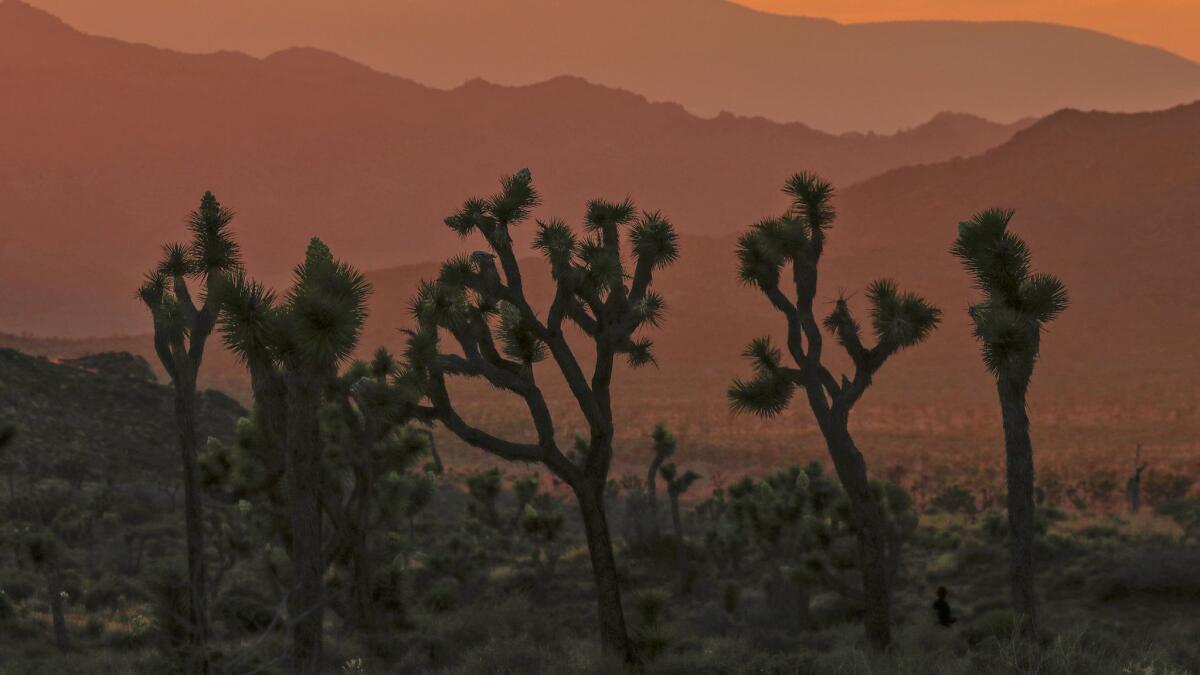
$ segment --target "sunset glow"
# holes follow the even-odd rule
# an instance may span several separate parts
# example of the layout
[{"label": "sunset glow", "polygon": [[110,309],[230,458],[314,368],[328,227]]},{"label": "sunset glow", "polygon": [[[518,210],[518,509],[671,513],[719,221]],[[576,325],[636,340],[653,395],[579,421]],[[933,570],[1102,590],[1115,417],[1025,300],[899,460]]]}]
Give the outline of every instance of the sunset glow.
[{"label": "sunset glow", "polygon": [[1140,43],[1158,46],[1193,60],[1200,60],[1200,3],[1193,0],[1011,0],[1004,2],[981,2],[970,0],[858,0],[850,3],[837,0],[738,0],[740,4],[762,11],[784,14],[827,18],[846,23],[924,20],[1003,21],[1033,21],[1057,23],[1095,30]]}]

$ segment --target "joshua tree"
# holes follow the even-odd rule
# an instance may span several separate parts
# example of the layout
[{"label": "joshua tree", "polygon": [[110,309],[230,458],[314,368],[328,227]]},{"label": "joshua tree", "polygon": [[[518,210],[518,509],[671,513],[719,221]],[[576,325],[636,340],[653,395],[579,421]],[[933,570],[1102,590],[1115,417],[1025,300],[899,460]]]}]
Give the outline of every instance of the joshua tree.
[{"label": "joshua tree", "polygon": [[369,630],[375,625],[372,597],[377,555],[370,535],[401,517],[413,478],[406,472],[433,444],[429,432],[408,426],[409,418],[403,414],[406,391],[387,382],[395,367],[394,358],[385,348],[379,348],[370,363],[356,362],[327,389],[321,424],[325,442],[323,507],[335,528],[334,558],[350,559],[352,573],[346,616],[350,624]]},{"label": "joshua tree", "polygon": [[679,503],[680,498],[701,475],[690,470],[680,475],[674,463],[669,463],[660,467],[659,472],[667,486],[670,503],[675,542],[676,557],[681,587],[685,591],[689,589],[687,557]]},{"label": "joshua tree", "polygon": [[213,280],[235,268],[240,262],[239,248],[227,230],[234,214],[219,203],[211,192],[205,192],[198,208],[188,216],[187,226],[193,237],[188,244],[165,244],[163,260],[147,275],[138,295],[152,313],[155,351],[174,388],[175,417],[182,459],[190,602],[188,624],[190,651],[188,667],[189,672],[208,672],[207,646],[208,630],[203,508],[197,465],[197,379],[207,341],[217,320],[217,308],[210,293],[201,293],[202,302],[197,306],[187,280],[210,287]]},{"label": "joshua tree", "polygon": [[524,506],[519,519],[520,533],[532,548],[531,561],[536,569],[538,578],[537,586],[538,592],[544,592],[552,578],[561,552],[561,533],[565,523],[564,514],[558,501],[546,493],[533,496]]},{"label": "joshua tree", "polygon": [[468,494],[474,499],[468,506],[471,515],[484,524],[493,529],[500,530],[500,519],[496,504],[501,492],[501,476],[498,468],[493,467],[487,470],[477,473],[467,477]]},{"label": "joshua tree", "polygon": [[354,351],[366,313],[366,300],[371,289],[360,272],[335,258],[318,238],[309,243],[304,262],[296,268],[293,287],[278,305],[274,294],[238,270],[213,288],[209,300],[219,303],[222,335],[227,346],[246,363],[250,370],[256,417],[269,447],[281,449],[296,587],[289,594],[288,650],[291,673],[315,673],[321,670],[324,599],[323,574],[328,560],[323,550],[322,503],[327,485],[322,479],[322,441],[319,418],[323,392],[336,382],[338,365]]},{"label": "joshua tree", "polygon": [[1136,513],[1140,510],[1141,502],[1141,484],[1142,474],[1148,467],[1148,463],[1142,462],[1141,457],[1142,444],[1138,443],[1136,448],[1134,466],[1134,470],[1127,482],[1127,494],[1130,504],[1130,508],[1131,512]]},{"label": "joshua tree", "polygon": [[[665,308],[662,298],[650,289],[654,271],[677,259],[677,238],[672,226],[656,212],[639,215],[632,203],[589,202],[584,224],[589,234],[581,239],[563,221],[538,222],[535,246],[547,257],[554,282],[554,298],[547,312],[539,318],[528,300],[509,229],[527,220],[539,200],[527,169],[502,180],[502,190],[491,198],[467,200],[460,212],[446,219],[447,226],[464,236],[478,231],[491,250],[448,260],[435,283],[423,283],[412,307],[419,328],[410,335],[406,376],[424,391],[429,405],[421,405],[421,415],[439,421],[464,441],[505,460],[539,463],[574,491],[583,521],[596,585],[602,647],[632,659],[603,499],[613,456],[614,430],[611,387],[616,356],[624,354],[632,367],[653,363],[650,340],[634,336],[640,327],[659,325]],[[448,376],[482,377],[495,387],[519,396],[527,405],[537,441],[521,442],[499,438],[466,422],[454,407],[445,382]],[[555,435],[555,424],[535,375],[535,363],[551,358],[577,402],[589,432],[575,462],[563,452]],[[572,321],[595,348],[594,368],[589,379],[568,341],[563,323]],[[635,265],[628,271],[621,251],[621,227],[627,227]],[[441,351],[442,332],[451,335],[462,355]]]},{"label": "joshua tree", "polygon": [[646,485],[647,500],[653,536],[657,538],[659,531],[657,508],[656,486],[660,466],[676,451],[677,441],[673,434],[661,423],[656,426],[651,435],[653,442],[652,448],[653,456],[649,468]]},{"label": "joshua tree", "polygon": [[[787,352],[796,367],[784,366],[782,352],[766,337],[753,341],[744,353],[754,366],[755,375],[750,381],[736,380],[728,393],[734,410],[773,418],[787,409],[796,388],[801,389],[824,437],[837,474],[849,499],[857,525],[865,603],[864,622],[869,643],[880,650],[889,644],[891,634],[889,560],[899,555],[899,541],[889,533],[882,506],[868,477],[867,465],[848,429],[850,413],[886,361],[900,350],[922,342],[938,325],[941,312],[916,294],[899,291],[894,282],[885,279],[871,283],[867,292],[876,344],[871,348],[863,344],[859,323],[853,317],[846,298],[839,298],[823,323],[851,359],[853,375],[836,378],[822,361],[823,338],[813,306],[817,290],[818,266],[834,216],[832,186],[812,173],[800,173],[789,179],[783,189],[792,199],[791,208],[780,217],[760,221],[738,239],[739,276],[743,282],[758,288],[787,320]],[[783,270],[790,262],[793,297],[781,288]]]},{"label": "joshua tree", "polygon": [[1022,619],[1022,631],[1030,635],[1036,630],[1037,622],[1033,551],[1035,531],[1035,503],[1033,449],[1029,431],[1026,396],[1038,355],[1043,327],[1067,308],[1068,298],[1065,286],[1057,277],[1031,271],[1031,253],[1023,240],[1008,229],[1013,214],[1012,210],[993,209],[978,213],[971,220],[960,223],[957,240],[951,248],[984,296],[983,301],[970,307],[969,312],[986,367],[996,378],[1005,434],[1008,515],[1011,541],[1011,592],[1014,609]]}]

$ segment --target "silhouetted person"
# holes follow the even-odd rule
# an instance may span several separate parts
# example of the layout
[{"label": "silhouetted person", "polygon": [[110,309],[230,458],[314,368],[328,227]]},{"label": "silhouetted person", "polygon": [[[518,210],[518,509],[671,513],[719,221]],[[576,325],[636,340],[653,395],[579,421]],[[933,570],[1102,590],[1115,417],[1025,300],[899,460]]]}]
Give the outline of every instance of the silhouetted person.
[{"label": "silhouetted person", "polygon": [[932,606],[936,613],[938,623],[947,628],[957,622],[957,618],[953,616],[951,608],[946,598],[948,593],[946,587],[942,586],[937,589],[937,599]]}]

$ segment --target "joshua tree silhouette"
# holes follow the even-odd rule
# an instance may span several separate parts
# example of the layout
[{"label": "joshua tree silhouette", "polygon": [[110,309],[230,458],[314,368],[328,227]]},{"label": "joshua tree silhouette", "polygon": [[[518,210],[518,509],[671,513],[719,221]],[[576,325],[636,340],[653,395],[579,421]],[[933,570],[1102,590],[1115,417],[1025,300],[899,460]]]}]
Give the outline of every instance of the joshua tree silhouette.
[{"label": "joshua tree silhouette", "polygon": [[[407,377],[423,390],[428,404],[419,407],[425,418],[437,420],[464,441],[505,460],[540,463],[573,490],[582,516],[596,585],[602,647],[632,660],[604,503],[605,488],[613,457],[614,430],[611,387],[615,358],[622,353],[633,367],[654,363],[651,340],[634,336],[640,328],[661,323],[665,302],[651,288],[654,272],[678,258],[677,237],[671,224],[656,212],[639,215],[632,202],[612,203],[596,200],[588,204],[585,225],[588,234],[581,238],[560,219],[538,223],[535,245],[549,261],[555,294],[543,320],[529,304],[509,229],[527,220],[540,201],[527,169],[503,179],[501,191],[491,197],[466,200],[460,212],[446,219],[446,225],[463,236],[479,233],[491,249],[446,261],[437,280],[422,284],[411,308],[419,326],[409,337]],[[446,376],[479,377],[525,401],[538,441],[518,442],[499,438],[464,421],[453,405],[446,386]],[[564,378],[589,428],[575,462],[559,447],[553,419],[535,375],[534,364],[550,358]],[[596,363],[589,379],[563,331],[566,320],[575,324],[592,344]],[[634,264],[630,274],[622,257],[621,228],[627,228]],[[452,337],[463,355],[441,352],[442,332]]]},{"label": "joshua tree silhouette", "polygon": [[1037,626],[1037,602],[1034,584],[1033,542],[1035,534],[1035,499],[1033,453],[1026,402],[1026,396],[1039,351],[1043,327],[1068,307],[1066,288],[1059,279],[1051,275],[1031,272],[1031,253],[1023,240],[1007,228],[1014,214],[1012,210],[993,209],[978,213],[971,220],[960,223],[958,237],[951,249],[983,294],[983,301],[968,308],[985,365],[996,378],[1005,435],[1007,482],[1007,502],[1011,539],[1011,592],[1014,609],[1020,617],[1023,633],[1033,634]]},{"label": "joshua tree silhouette", "polygon": [[155,351],[174,388],[175,415],[183,468],[189,590],[189,642],[191,647],[187,667],[189,673],[208,672],[207,644],[208,630],[203,510],[197,465],[197,379],[207,340],[215,325],[218,311],[211,293],[203,293],[201,304],[197,307],[188,284],[189,278],[207,287],[217,278],[237,267],[240,261],[239,248],[228,229],[234,214],[220,204],[211,192],[205,192],[198,208],[188,216],[187,226],[193,237],[188,244],[165,244],[163,260],[146,277],[137,294],[152,313]]},{"label": "joshua tree silhouette", "polygon": [[[812,173],[799,173],[788,179],[783,191],[791,197],[791,207],[780,217],[760,221],[738,239],[738,251],[740,280],[759,289],[787,321],[787,352],[796,367],[784,366],[782,352],[766,337],[753,340],[744,353],[754,366],[755,376],[748,381],[736,380],[728,392],[733,411],[775,417],[786,410],[796,389],[802,390],[823,435],[836,472],[850,502],[857,522],[865,606],[864,623],[870,645],[881,650],[891,642],[891,561],[899,555],[900,537],[889,528],[878,491],[868,478],[867,465],[848,429],[850,413],[886,361],[895,354],[926,339],[940,322],[941,311],[914,294],[899,291],[894,282],[885,279],[872,282],[867,291],[876,346],[864,346],[860,329],[845,298],[839,298],[823,324],[850,357],[854,373],[838,380],[822,362],[823,337],[813,307],[817,289],[818,267],[829,229],[835,218],[832,186]],[[781,289],[784,267],[791,264],[791,296]]]},{"label": "joshua tree silhouette", "polygon": [[325,567],[322,532],[322,500],[326,486],[321,477],[322,442],[319,418],[323,392],[336,383],[338,365],[350,356],[357,344],[366,313],[366,300],[371,290],[360,271],[334,258],[324,243],[314,237],[309,244],[304,262],[295,269],[293,286],[278,305],[274,293],[246,276],[240,268],[214,285],[209,298],[219,304],[222,335],[226,344],[250,369],[256,417],[270,445],[282,449],[291,532],[291,555],[297,585],[289,596],[288,652],[291,673],[319,673],[322,667],[323,575]]}]

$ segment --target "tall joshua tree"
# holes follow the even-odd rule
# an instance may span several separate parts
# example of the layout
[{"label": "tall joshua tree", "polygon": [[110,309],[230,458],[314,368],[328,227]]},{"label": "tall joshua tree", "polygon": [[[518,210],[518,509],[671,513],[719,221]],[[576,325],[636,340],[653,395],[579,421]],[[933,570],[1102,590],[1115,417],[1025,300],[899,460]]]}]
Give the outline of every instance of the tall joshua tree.
[{"label": "tall joshua tree", "polygon": [[983,294],[983,300],[969,309],[986,367],[996,378],[1005,435],[1008,516],[1011,536],[1011,592],[1014,609],[1022,618],[1022,627],[1028,634],[1036,631],[1037,621],[1033,552],[1035,529],[1035,504],[1033,450],[1026,404],[1026,395],[1038,355],[1043,327],[1068,307],[1068,296],[1063,282],[1051,275],[1032,272],[1031,253],[1023,240],[1007,228],[1014,214],[1011,210],[993,209],[978,213],[971,220],[960,223],[958,237],[951,249]]},{"label": "tall joshua tree", "polygon": [[[509,229],[527,220],[539,200],[527,169],[502,180],[502,191],[488,198],[467,200],[460,212],[446,219],[447,226],[464,236],[479,232],[491,250],[446,261],[436,282],[422,284],[411,308],[419,326],[409,339],[407,377],[426,394],[418,413],[443,424],[464,441],[505,460],[540,463],[573,490],[584,524],[597,593],[602,647],[632,659],[604,503],[604,492],[613,457],[612,383],[616,356],[624,355],[633,367],[653,363],[650,340],[634,336],[641,327],[659,325],[664,311],[663,299],[650,288],[654,271],[677,259],[677,238],[672,226],[656,212],[639,214],[632,203],[589,202],[585,220],[586,235],[581,238],[561,220],[538,222],[535,245],[549,261],[555,293],[547,313],[540,319],[528,301]],[[445,382],[449,376],[479,377],[525,401],[537,441],[520,442],[497,437],[464,421],[453,404]],[[553,419],[535,375],[534,364],[551,358],[576,400],[589,431],[574,462],[560,447]],[[573,322],[595,350],[594,368],[589,379],[567,339],[564,323]],[[627,228],[634,264],[628,271],[621,250],[622,228]],[[442,332],[450,335],[462,355],[442,352]]]},{"label": "tall joshua tree", "polygon": [[191,672],[207,672],[206,648],[208,636],[207,602],[203,528],[203,511],[197,462],[197,379],[207,340],[215,326],[217,309],[210,294],[203,292],[198,306],[188,280],[207,287],[216,278],[235,268],[240,263],[239,248],[228,232],[233,213],[221,205],[211,192],[205,192],[198,208],[188,216],[187,226],[192,236],[190,243],[165,244],[163,260],[147,275],[138,295],[152,313],[155,351],[174,388],[175,417],[182,460],[189,583],[189,640],[191,651],[188,667]]},{"label": "tall joshua tree", "polygon": [[[786,350],[795,367],[785,365],[782,352],[766,337],[752,341],[745,352],[756,373],[750,381],[736,380],[728,392],[733,410],[772,418],[787,409],[795,390],[801,389],[823,435],[836,472],[850,502],[857,531],[865,608],[864,622],[869,643],[880,650],[890,644],[891,564],[899,555],[900,538],[885,518],[884,507],[869,479],[866,462],[849,431],[850,413],[886,361],[899,351],[922,341],[940,324],[940,311],[915,294],[899,291],[894,282],[884,279],[870,283],[867,293],[876,345],[868,348],[845,298],[839,298],[823,323],[851,359],[854,374],[837,379],[823,362],[824,339],[813,307],[817,290],[818,266],[834,216],[832,186],[809,172],[792,176],[782,190],[791,197],[791,206],[782,216],[761,221],[740,237],[738,247],[740,280],[759,289],[786,319]],[[784,268],[791,264],[790,293],[784,291]]]},{"label": "tall joshua tree", "polygon": [[304,262],[295,269],[293,288],[277,304],[275,294],[238,270],[213,287],[210,297],[219,303],[222,335],[226,344],[250,369],[256,416],[268,443],[281,449],[290,525],[291,554],[296,586],[289,595],[288,652],[291,672],[305,674],[321,672],[324,600],[323,575],[327,564],[323,548],[322,500],[326,491],[321,475],[322,440],[318,421],[323,392],[336,381],[338,365],[350,356],[358,342],[370,288],[361,273],[343,262],[334,259],[328,247],[315,237],[309,244]]},{"label": "tall joshua tree", "polygon": [[676,437],[661,423],[656,425],[651,435],[653,443],[652,448],[653,455],[649,468],[646,485],[647,502],[649,507],[649,516],[651,523],[651,531],[656,539],[659,531],[657,508],[657,482],[660,466],[675,452],[677,445]]}]

